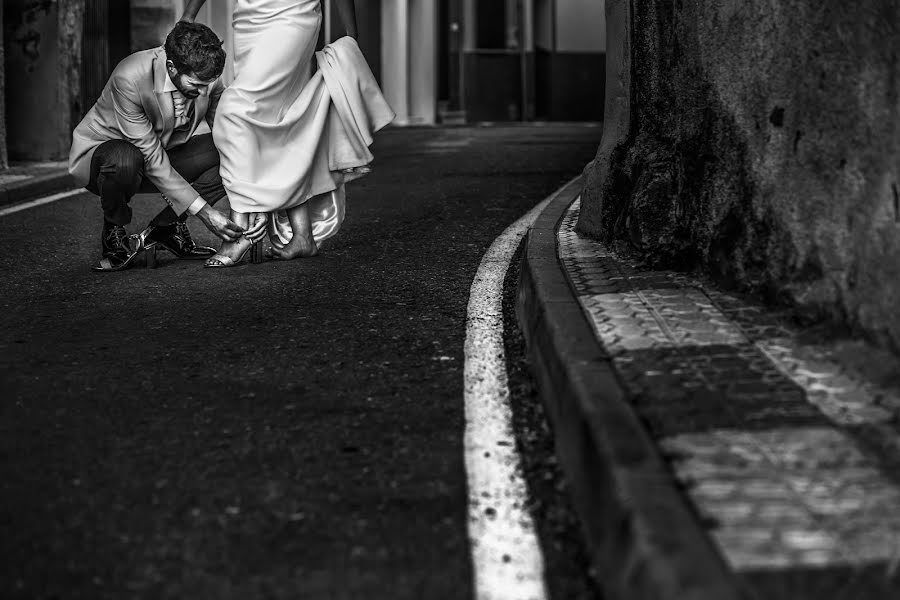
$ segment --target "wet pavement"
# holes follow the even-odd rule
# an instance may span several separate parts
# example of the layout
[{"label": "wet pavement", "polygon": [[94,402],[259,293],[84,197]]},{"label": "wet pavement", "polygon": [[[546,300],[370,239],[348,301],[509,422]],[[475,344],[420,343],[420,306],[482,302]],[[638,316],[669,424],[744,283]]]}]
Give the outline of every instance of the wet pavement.
[{"label": "wet pavement", "polygon": [[[462,351],[468,290],[483,252],[504,228],[578,172],[597,150],[599,127],[389,129],[376,138],[374,173],[349,187],[347,221],[316,258],[212,270],[162,254],[157,268],[98,274],[88,268],[98,259],[101,218],[97,200],[86,193],[0,218],[2,400],[0,418],[0,520],[0,596],[12,598],[469,598],[472,578],[467,539],[463,458]],[[161,207],[157,198],[135,200],[134,233]],[[189,224],[199,242],[215,245],[211,235],[193,218]]]}]

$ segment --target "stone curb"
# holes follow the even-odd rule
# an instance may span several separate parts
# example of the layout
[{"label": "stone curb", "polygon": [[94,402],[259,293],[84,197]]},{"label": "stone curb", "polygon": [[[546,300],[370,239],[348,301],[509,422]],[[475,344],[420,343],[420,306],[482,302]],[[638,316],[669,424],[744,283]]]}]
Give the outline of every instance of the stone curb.
[{"label": "stone curb", "polygon": [[78,187],[66,169],[60,169],[5,184],[0,184],[0,206],[27,201],[39,197]]},{"label": "stone curb", "polygon": [[585,317],[557,255],[557,227],[567,208],[581,192],[582,180],[578,178],[562,189],[540,214],[527,238],[517,293],[516,312],[526,343],[539,393],[553,426],[557,456],[569,481],[573,502],[589,545],[593,563],[607,599],[727,600],[745,597],[737,579],[713,545],[632,408],[613,365]]}]

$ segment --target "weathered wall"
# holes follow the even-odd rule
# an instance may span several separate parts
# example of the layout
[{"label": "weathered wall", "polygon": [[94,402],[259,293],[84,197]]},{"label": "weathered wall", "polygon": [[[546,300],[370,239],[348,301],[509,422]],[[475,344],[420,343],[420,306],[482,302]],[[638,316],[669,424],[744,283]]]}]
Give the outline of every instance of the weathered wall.
[{"label": "weathered wall", "polygon": [[0,169],[4,169],[8,167],[6,136],[5,95],[5,60],[3,44],[3,6],[4,2],[0,2]]},{"label": "weathered wall", "polygon": [[[180,15],[183,3],[176,0],[131,0],[131,51],[137,51],[159,46],[163,44],[168,33]],[[207,0],[208,4],[215,0]]]},{"label": "weathered wall", "polygon": [[72,130],[80,117],[80,75],[81,35],[85,0],[4,0],[6,58],[5,63],[6,79],[10,84],[6,90],[7,145],[10,159],[45,160],[61,159],[67,157]]},{"label": "weathered wall", "polygon": [[83,27],[85,12],[85,0],[59,0],[59,10],[57,28],[57,43],[58,47],[56,93],[56,105],[61,113],[59,129],[56,133],[56,145],[59,150],[55,156],[66,160],[71,143],[71,133],[80,121],[87,108],[82,106],[81,77],[83,37]]},{"label": "weathered wall", "polygon": [[578,226],[587,233],[631,245],[653,263],[685,268],[700,267],[735,287],[765,292],[775,299],[793,302],[810,314],[828,316],[844,322],[900,350],[900,202],[900,2],[880,0],[856,3],[838,0],[631,0],[632,23],[630,109],[626,130],[587,170],[586,209]]},{"label": "weathered wall", "polygon": [[579,228],[600,237],[602,233],[603,221],[602,217],[605,206],[604,197],[612,195],[610,173],[614,162],[613,157],[625,147],[630,135],[631,111],[631,0],[605,0],[607,36],[603,133],[597,156],[584,170],[585,183],[580,214]]}]

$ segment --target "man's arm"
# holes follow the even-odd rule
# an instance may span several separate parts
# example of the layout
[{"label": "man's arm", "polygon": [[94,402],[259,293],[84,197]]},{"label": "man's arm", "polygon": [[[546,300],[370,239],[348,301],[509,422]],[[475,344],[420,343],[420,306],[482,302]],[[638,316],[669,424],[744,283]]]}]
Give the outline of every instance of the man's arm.
[{"label": "man's arm", "polygon": [[173,169],[164,148],[139,100],[139,95],[133,82],[123,76],[114,74],[110,81],[116,122],[124,138],[139,149],[144,159],[144,170],[147,177],[172,202],[174,210],[180,214],[188,210],[198,216],[210,230],[222,239],[233,241],[240,237],[242,229],[206,204],[193,188],[178,172]]},{"label": "man's arm", "polygon": [[188,182],[172,168],[167,155],[155,130],[140,101],[140,96],[134,83],[126,77],[114,73],[110,81],[116,123],[124,138],[140,150],[144,158],[145,173],[167,198],[173,202],[176,212],[182,213],[192,202],[197,195]]},{"label": "man's arm", "polygon": [[193,22],[198,14],[199,10],[205,2],[205,0],[189,0],[185,3],[185,7],[182,16],[180,20],[183,21]]},{"label": "man's arm", "polygon": [[355,39],[358,37],[357,25],[354,0],[335,0],[335,6],[340,19],[344,26],[346,34]]}]

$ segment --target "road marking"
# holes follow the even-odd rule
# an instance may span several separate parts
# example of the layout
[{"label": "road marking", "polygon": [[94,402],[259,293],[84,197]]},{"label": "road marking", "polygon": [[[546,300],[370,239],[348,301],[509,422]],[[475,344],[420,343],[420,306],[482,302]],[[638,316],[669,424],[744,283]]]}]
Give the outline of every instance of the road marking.
[{"label": "road marking", "polygon": [[70,190],[45,197],[18,204],[5,208],[0,209],[0,217],[38,206],[50,203],[86,192],[83,188],[73,190]]},{"label": "road marking", "polygon": [[502,301],[503,282],[512,258],[522,239],[545,206],[567,186],[564,186],[509,227],[495,240],[482,259],[470,291],[465,344],[464,387],[466,423],[464,439],[465,461],[468,479],[468,530],[470,538],[477,600],[542,600],[547,597],[543,574],[543,558],[532,519],[525,505],[527,493],[520,466],[512,424],[503,340]]}]

